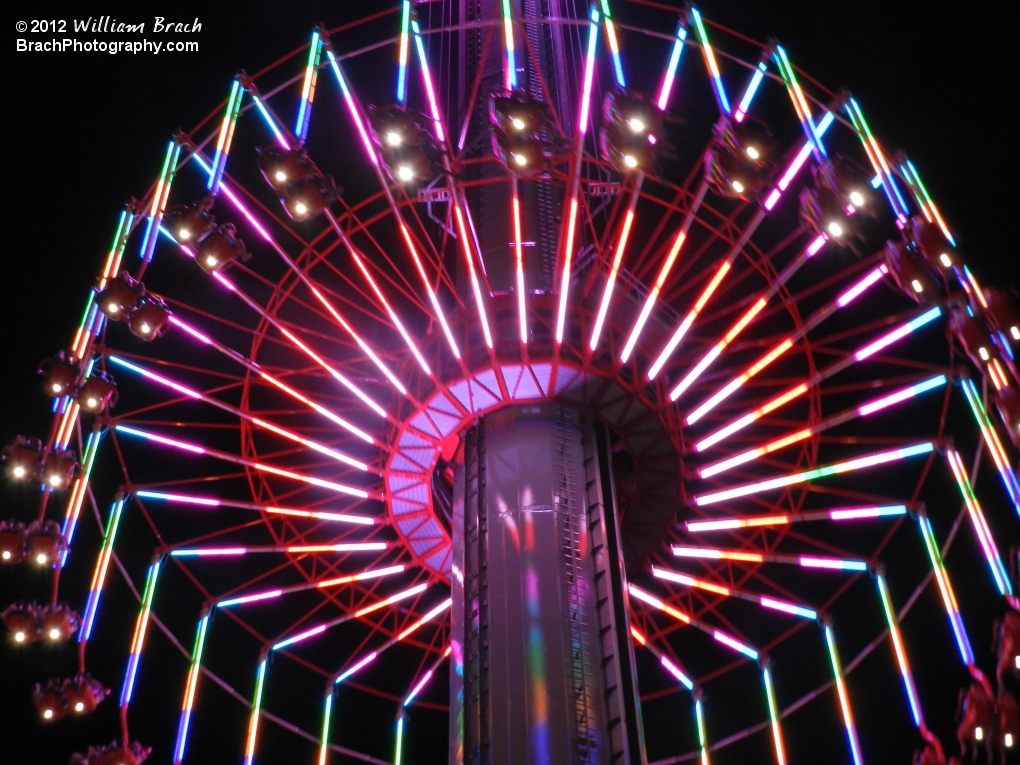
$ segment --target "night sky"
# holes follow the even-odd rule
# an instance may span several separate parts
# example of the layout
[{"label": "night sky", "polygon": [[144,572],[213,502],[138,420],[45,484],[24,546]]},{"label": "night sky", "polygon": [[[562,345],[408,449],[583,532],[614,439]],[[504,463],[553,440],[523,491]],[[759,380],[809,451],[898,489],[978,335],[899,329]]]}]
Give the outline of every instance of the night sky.
[{"label": "night sky", "polygon": [[[16,434],[44,436],[50,422],[49,401],[39,392],[36,364],[70,342],[89,289],[108,247],[121,206],[130,195],[143,196],[159,170],[167,140],[177,127],[189,128],[212,111],[225,96],[232,75],[241,67],[254,73],[306,42],[311,27],[321,20],[328,28],[367,11],[396,5],[396,0],[264,3],[219,0],[206,6],[188,3],[112,5],[88,4],[93,15],[108,14],[133,23],[164,15],[176,21],[201,20],[202,32],[178,37],[200,41],[198,54],[15,53],[7,87],[7,152],[6,279],[0,307],[5,405],[0,420],[0,443],[9,443]],[[861,103],[877,136],[888,149],[904,148],[921,172],[978,278],[987,283],[1020,284],[1015,237],[1017,158],[1014,118],[1007,117],[1015,93],[1012,18],[1007,18],[1004,4],[939,6],[916,0],[865,0],[854,3],[704,1],[703,16],[759,40],[773,34],[783,42],[795,63],[833,90],[846,85]],[[1,705],[12,709],[0,719],[0,761],[63,764],[71,749],[39,725],[28,701],[28,684],[46,676],[40,659],[0,646]],[[35,18],[72,18],[52,3],[22,3],[7,12],[11,38],[48,39],[51,35],[17,34],[14,23]],[[7,573],[0,571],[0,609],[18,596]],[[0,494],[0,517],[26,516],[8,494]],[[96,731],[95,744],[111,740],[115,730]],[[104,678],[116,691],[120,679]]]}]

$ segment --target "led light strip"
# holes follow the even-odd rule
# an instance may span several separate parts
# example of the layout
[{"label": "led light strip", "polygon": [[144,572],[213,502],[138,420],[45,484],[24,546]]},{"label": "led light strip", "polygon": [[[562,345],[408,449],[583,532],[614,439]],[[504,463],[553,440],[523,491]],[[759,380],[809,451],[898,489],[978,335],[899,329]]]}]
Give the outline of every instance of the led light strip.
[{"label": "led light strip", "polygon": [[687,36],[687,31],[681,22],[678,26],[666,72],[659,91],[656,102],[657,106],[660,110],[665,110],[670,96],[683,49]]},{"label": "led light strip", "polygon": [[930,560],[934,576],[938,585],[949,620],[964,664],[969,667],[974,664],[974,657],[950,580],[944,566],[939,548],[929,521],[924,515],[918,515],[918,522]]},{"label": "led light strip", "polygon": [[265,513],[308,518],[337,522],[364,525],[375,525],[378,521],[372,517],[320,511],[315,511],[236,501],[217,498],[176,494],[146,490],[136,490],[135,497],[209,507],[228,507],[251,510]]},{"label": "led light strip", "polygon": [[313,105],[318,66],[320,61],[322,46],[319,30],[315,29],[313,33],[309,47],[309,53],[295,127],[294,134],[303,145],[305,143]]},{"label": "led light strip", "polygon": [[811,109],[801,89],[794,70],[789,61],[786,53],[782,46],[776,45],[775,50],[775,60],[791,97],[794,107],[807,139],[811,145],[817,159],[821,161],[827,154],[811,115]]},{"label": "led light strip", "polygon": [[701,506],[797,484],[829,476],[891,462],[931,452],[934,448],[931,441],[898,449],[881,452],[797,473],[779,477],[695,497],[696,504]]},{"label": "led light strip", "polygon": [[857,362],[869,357],[881,349],[902,338],[941,315],[940,308],[935,308],[879,338],[853,355],[834,363],[813,375],[806,381],[778,395],[757,409],[733,421],[697,443],[695,447],[697,451],[704,451],[736,432],[805,393],[811,388]]},{"label": "led light strip", "polygon": [[589,350],[596,351],[610,302],[617,277],[624,255],[633,223],[635,214],[636,205],[640,195],[640,190],[645,173],[639,172],[636,177],[628,206],[614,251],[614,255],[597,314],[596,320],[589,343]]},{"label": "led light strip", "polygon": [[59,565],[60,569],[64,567],[70,547],[74,537],[80,512],[88,487],[91,473],[102,437],[104,431],[97,428],[88,436],[82,460],[81,473],[75,481],[67,507],[61,534],[67,544],[60,556]]},{"label": "led light strip", "polygon": [[575,153],[568,197],[570,201],[569,210],[564,226],[564,248],[560,259],[563,263],[556,329],[556,342],[558,346],[562,343],[564,333],[571,275],[571,268],[576,231],[580,192],[579,190],[581,163],[584,150],[584,141],[588,126],[592,84],[594,76],[594,67],[600,15],[596,8],[591,7],[587,50],[585,58],[583,83],[577,131],[575,137]]},{"label": "led light strip", "polygon": [[1000,555],[984,516],[981,506],[974,492],[959,454],[955,449],[948,449],[946,455],[956,481],[962,495],[974,528],[1000,595],[1007,596],[1013,594],[1012,586],[1007,572],[1002,563]]},{"label": "led light strip", "polygon": [[150,565],[142,598],[140,611],[137,619],[120,698],[119,705],[124,715],[131,700],[134,684],[147,629],[153,599],[159,574],[161,569],[161,562],[158,558]]},{"label": "led light strip", "polygon": [[361,542],[356,543],[321,544],[313,545],[262,545],[219,547],[203,547],[199,548],[185,547],[171,549],[168,553],[173,557],[232,557],[243,556],[247,554],[270,553],[304,554],[319,553],[369,551],[383,551],[390,548],[387,542]]},{"label": "led light strip", "polygon": [[1010,464],[1008,456],[971,380],[965,378],[960,382],[973,415],[980,429],[987,448],[995,464],[1003,483],[1016,511],[1020,516],[1020,484]]},{"label": "led light strip", "polygon": [[209,614],[205,613],[200,619],[196,633],[196,637],[186,684],[186,688],[174,751],[173,765],[179,765],[183,762],[197,688],[198,681],[201,673],[200,669],[202,656],[204,652],[205,640],[209,622]]},{"label": "led light strip", "polygon": [[914,722],[919,729],[924,730],[925,726],[917,693],[909,666],[908,660],[899,629],[896,616],[889,597],[885,580],[881,573],[875,576],[894,649]]},{"label": "led light strip", "polygon": [[620,48],[618,42],[614,25],[611,18],[611,13],[608,0],[601,0],[601,6],[605,24],[607,37],[611,53],[617,85],[622,89],[626,89],[626,83],[620,55]]},{"label": "led light strip", "polygon": [[686,531],[693,533],[699,533],[744,528],[771,527],[801,522],[827,520],[838,521],[905,515],[907,511],[906,505],[889,505],[887,506],[874,506],[839,508],[823,511],[784,514],[776,515],[744,516],[737,518],[725,518],[702,521],[690,521],[685,523]]},{"label": "led light strip", "polygon": [[90,638],[101,595],[104,585],[123,508],[126,500],[119,498],[112,504],[103,539],[89,591],[78,637],[78,643],[86,643]]},{"label": "led light strip", "polygon": [[830,625],[825,625],[824,630],[832,666],[833,672],[843,716],[849,744],[855,765],[863,765],[856,730],[853,719],[848,693],[845,684],[842,670],[838,655],[834,636]]},{"label": "led light strip", "polygon": [[207,188],[214,196],[218,195],[232,141],[234,131],[244,93],[244,89],[239,80],[234,79],[220,130],[212,163],[212,171],[209,177]]},{"label": "led light strip", "polygon": [[652,574],[657,578],[700,589],[726,597],[732,597],[757,603],[763,607],[784,612],[792,615],[811,620],[816,620],[818,616],[817,612],[809,608],[785,601],[736,588],[728,587],[684,574],[660,568],[652,565]]},{"label": "led light strip", "polygon": [[[158,182],[154,190],[140,250],[142,258],[145,262],[151,262],[157,239],[157,233],[166,205],[175,174],[181,146],[173,139],[168,145],[167,152]],[[121,249],[116,258],[111,260],[108,266],[109,274],[105,273],[100,283],[100,290],[105,284],[105,280],[116,275],[120,265]],[[130,232],[130,226],[124,234],[125,241]]]},{"label": "led light strip", "polygon": [[947,380],[943,374],[876,399],[859,406],[833,415],[809,427],[776,438],[762,446],[744,452],[735,456],[698,470],[699,477],[704,479],[804,440],[812,436],[854,419],[872,414],[945,384]]},{"label": "led light strip", "polygon": [[405,104],[407,96],[407,71],[409,40],[410,20],[411,0],[401,0],[401,27],[398,58],[398,75],[396,96],[398,104]]},{"label": "led light strip", "polygon": [[117,425],[113,428],[118,432],[136,436],[177,449],[211,457],[236,464],[252,468],[258,471],[296,480],[362,499],[374,498],[379,499],[378,495],[359,488],[345,485],[271,466],[221,451],[158,435],[153,433],[122,425]]},{"label": "led light strip", "polygon": [[253,765],[261,707],[261,704],[268,658],[263,658],[260,662],[258,667],[255,692],[252,707],[246,744],[244,765]]},{"label": "led light strip", "polygon": [[767,667],[762,667],[763,679],[771,723],[777,765],[786,765],[786,757],[777,705],[775,699],[770,669]]},{"label": "led light strip", "polygon": [[721,77],[714,53],[707,36],[700,13],[692,6],[689,10],[690,17],[693,19],[699,41],[701,45],[707,68],[711,76],[718,105],[723,115],[730,115],[731,109]]},{"label": "led light strip", "polygon": [[672,554],[678,557],[723,560],[731,560],[743,562],[761,563],[765,562],[797,565],[808,568],[865,572],[869,569],[867,563],[862,560],[833,558],[821,556],[793,555],[770,553],[747,552],[739,550],[730,550],[672,545]]}]

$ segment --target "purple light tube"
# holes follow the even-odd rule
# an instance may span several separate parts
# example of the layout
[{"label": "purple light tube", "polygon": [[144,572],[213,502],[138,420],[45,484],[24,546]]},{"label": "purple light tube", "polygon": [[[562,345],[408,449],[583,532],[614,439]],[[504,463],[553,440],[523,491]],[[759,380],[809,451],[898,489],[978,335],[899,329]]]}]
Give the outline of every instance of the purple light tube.
[{"label": "purple light tube", "polygon": [[[200,400],[290,440],[296,442],[337,461],[366,472],[370,471],[368,465],[345,454],[300,436],[238,408],[214,398],[188,388],[174,381],[111,354],[107,359],[120,366],[135,372],[147,378],[196,400]],[[364,432],[357,429],[356,436]]]},{"label": "purple light tube", "polygon": [[135,492],[136,497],[210,507],[231,507],[275,514],[287,515],[363,525],[375,525],[378,521],[371,517],[283,507],[205,497],[157,492],[146,490],[139,490]]},{"label": "purple light tube", "polygon": [[908,511],[906,505],[890,505],[843,508],[822,511],[774,515],[744,516],[737,518],[724,518],[711,520],[685,522],[687,532],[698,533],[765,526],[776,526],[799,522],[827,520],[839,521],[903,515]]},{"label": "purple light tube", "polygon": [[873,454],[801,472],[694,497],[696,503],[701,506],[797,484],[829,476],[852,471],[928,453],[934,448],[930,441],[901,448]]},{"label": "purple light tube", "polygon": [[909,334],[942,315],[942,309],[936,306],[904,325],[881,337],[858,351],[854,355],[854,361],[860,361],[867,358],[875,353]]},{"label": "purple light tube", "polygon": [[119,704],[120,708],[125,711],[131,700],[135,680],[141,653],[143,648],[156,585],[161,568],[161,562],[158,558],[150,565],[142,598],[141,608],[137,619]]},{"label": "purple light tube", "polygon": [[382,551],[388,549],[388,544],[384,542],[365,542],[361,543],[347,543],[316,545],[262,545],[227,547],[187,548],[179,548],[171,550],[169,554],[174,557],[194,557],[241,556],[251,553],[287,553],[296,554],[365,551]]},{"label": "purple light tube", "polygon": [[362,499],[379,498],[378,494],[371,494],[365,490],[274,467],[216,450],[203,447],[122,425],[115,425],[115,431],[141,437],[170,447],[215,458],[224,461],[252,468],[260,472],[270,473]]},{"label": "purple light tube", "polygon": [[1000,594],[1006,596],[1013,594],[1012,586],[996,545],[989,529],[981,506],[974,492],[959,453],[952,449],[948,449],[946,455],[966,506],[983,551]]},{"label": "purple light tube", "polygon": [[79,631],[78,642],[83,643],[87,642],[91,635],[93,626],[110,561],[123,508],[126,500],[120,497],[112,504],[104,535],[103,542],[98,557],[82,619],[82,625]]},{"label": "purple light tube", "polygon": [[672,90],[684,45],[687,35],[687,31],[681,22],[678,26],[670,58],[664,78],[660,88],[656,103],[659,110],[665,110]]},{"label": "purple light tube", "polygon": [[1020,486],[1003,446],[972,381],[965,378],[960,382],[973,415],[979,426],[988,451],[992,457],[1002,481],[1018,515],[1020,515]]}]

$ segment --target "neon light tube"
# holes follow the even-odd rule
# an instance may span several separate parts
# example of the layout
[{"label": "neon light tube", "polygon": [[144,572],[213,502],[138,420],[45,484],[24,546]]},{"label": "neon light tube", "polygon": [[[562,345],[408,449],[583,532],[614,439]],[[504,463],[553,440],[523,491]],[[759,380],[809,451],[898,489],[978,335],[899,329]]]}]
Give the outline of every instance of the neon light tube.
[{"label": "neon light tube", "polygon": [[709,759],[706,738],[705,726],[703,710],[703,706],[700,697],[695,700],[695,709],[698,737],[701,754],[701,765],[709,765]]},{"label": "neon light tube", "polygon": [[594,351],[597,347],[603,325],[611,299],[613,290],[629,237],[634,218],[634,211],[638,200],[643,174],[639,175],[635,182],[635,187],[632,193],[630,203],[620,233],[615,250],[613,259],[598,311],[594,328],[589,343],[590,350]]},{"label": "neon light tube", "polygon": [[266,106],[258,95],[252,92],[252,99],[261,115],[274,134],[278,142],[284,150],[290,150],[290,144],[277,125],[275,120],[271,116]]},{"label": "neon light tube", "polygon": [[98,429],[89,434],[82,459],[81,473],[76,480],[69,500],[61,533],[67,543],[60,557],[59,564],[61,568],[65,565],[69,549],[73,540],[80,512],[88,487],[91,472],[96,456],[103,431]]},{"label": "neon light tube", "polygon": [[663,667],[676,679],[690,691],[694,691],[694,683],[685,671],[679,667],[635,628],[631,626],[631,634],[638,643],[648,649],[655,657],[659,659]]},{"label": "neon light tube", "polygon": [[669,395],[671,401],[676,401],[691,384],[696,381],[707,368],[739,334],[765,307],[768,301],[762,296],[746,311],[736,323],[724,336],[694,367],[671,391]]},{"label": "neon light tube", "polygon": [[905,224],[907,219],[906,206],[892,176],[891,171],[877,142],[874,138],[859,106],[855,99],[849,98],[845,106],[847,112],[871,162],[873,167],[882,180],[881,184],[890,203],[891,207],[901,226]]},{"label": "neon light tube", "polygon": [[402,761],[402,744],[404,720],[405,719],[402,713],[397,719],[396,742],[394,760],[394,765],[401,765]]},{"label": "neon light tube", "polygon": [[725,518],[707,521],[692,521],[684,523],[687,532],[698,533],[747,528],[780,526],[798,522],[828,520],[839,521],[890,516],[900,516],[906,514],[908,508],[904,505],[891,505],[887,506],[877,506],[842,508],[822,511],[760,516],[744,516],[737,518]]},{"label": "neon light tube", "polygon": [[212,498],[175,494],[145,490],[139,490],[134,493],[137,497],[210,507],[229,507],[252,510],[273,514],[277,514],[364,525],[373,525],[377,523],[376,519],[371,517],[319,511],[313,511]]},{"label": "neon light tube", "polygon": [[783,48],[777,45],[775,57],[780,71],[791,97],[794,107],[807,139],[812,144],[812,148],[819,160],[826,155],[825,148],[817,131],[811,115],[811,109],[800,87],[793,69]]},{"label": "neon light tube", "polygon": [[824,629],[835,681],[842,711],[849,744],[855,765],[862,765],[858,741],[847,691],[845,684],[832,630],[827,624]]},{"label": "neon light tube", "polygon": [[366,464],[347,455],[298,435],[231,405],[188,388],[167,378],[119,358],[111,355],[108,360],[189,397],[210,404],[294,442],[298,443],[338,461],[364,471],[370,471]]},{"label": "neon light tube", "polygon": [[943,234],[949,243],[956,247],[956,242],[945,223],[935,204],[931,198],[920,176],[912,162],[908,159],[906,164],[917,185],[938,225]]},{"label": "neon light tube", "polygon": [[652,572],[655,577],[704,590],[727,597],[733,597],[757,603],[764,607],[813,620],[817,619],[817,613],[813,610],[788,602],[742,590],[719,585],[706,580],[686,575],[681,573],[663,569],[653,565]]},{"label": "neon light tube", "polygon": [[363,543],[347,543],[320,545],[301,545],[283,546],[275,545],[235,547],[183,548],[178,548],[170,551],[170,556],[177,557],[241,556],[250,553],[287,553],[296,554],[361,551],[380,551],[388,549],[388,544],[384,542],[365,542]]},{"label": "neon light tube", "polygon": [[307,483],[334,491],[363,499],[369,498],[369,493],[364,490],[274,467],[216,450],[161,436],[148,432],[122,425],[116,425],[114,429],[118,432],[138,436],[171,447],[196,454],[209,456],[225,461],[249,467],[259,471],[273,474]]},{"label": "neon light tube", "polygon": [[416,47],[418,52],[432,117],[434,124],[437,140],[445,143],[446,139],[438,106],[438,101],[434,89],[425,50],[418,23],[416,21],[411,23],[415,36]]},{"label": "neon light tube", "polygon": [[758,65],[747,88],[744,93],[737,110],[735,114],[735,121],[739,123],[743,121],[750,106],[750,104],[764,78],[764,75],[767,69],[767,64],[762,60]]},{"label": "neon light tube", "polygon": [[876,580],[894,649],[903,680],[906,693],[915,725],[920,729],[924,729],[924,724],[920,706],[896,617],[895,612],[892,607],[883,574],[876,574]]},{"label": "neon light tube", "polygon": [[999,592],[1002,596],[1013,595],[1012,586],[996,545],[986,522],[982,508],[974,492],[959,454],[953,449],[948,449],[946,455],[966,506],[971,520]]},{"label": "neon light tube", "polygon": [[221,608],[278,598],[284,593],[282,589],[268,591],[219,601],[216,605]]},{"label": "neon light tube", "polygon": [[356,574],[338,577],[321,581],[295,585],[286,587],[218,601],[215,605],[218,608],[222,608],[274,599],[287,594],[315,589],[323,589],[353,582],[377,578],[401,572],[407,569],[403,563],[394,566],[366,571]]},{"label": "neon light tube", "polygon": [[682,24],[678,26],[670,58],[664,78],[656,101],[657,107],[661,110],[665,110],[670,96],[678,67],[680,62],[684,44],[688,33]]},{"label": "neon light tube", "polygon": [[818,568],[834,570],[867,571],[867,563],[861,560],[845,559],[815,556],[805,556],[771,553],[750,553],[737,550],[729,550],[672,545],[672,554],[677,557],[740,561],[760,563],[765,562],[797,565],[807,568]]},{"label": "neon light tube", "polygon": [[174,765],[180,765],[183,761],[198,682],[201,673],[200,668],[209,621],[208,612],[200,619],[196,633],[196,637],[188,675],[173,760]]},{"label": "neon light tube", "polygon": [[[461,354],[434,289],[426,274],[419,254],[409,230],[401,218],[400,227],[403,238],[424,286],[430,302],[443,330],[452,353],[456,359],[461,359]],[[388,196],[388,187],[386,191]]]},{"label": "neon light tube", "polygon": [[82,625],[79,631],[78,642],[83,644],[89,640],[92,630],[113,549],[125,500],[117,499],[112,505],[105,531],[102,545],[98,557],[82,619]]},{"label": "neon light tube", "polygon": [[340,683],[371,662],[380,654],[377,650],[369,654],[347,670],[340,674],[334,682],[339,685]]},{"label": "neon light tube", "polygon": [[396,96],[398,104],[406,104],[407,90],[407,79],[406,74],[407,70],[408,56],[411,0],[402,0],[401,28],[398,59],[399,60]]},{"label": "neon light tube", "polygon": [[359,618],[380,609],[384,607],[422,592],[426,589],[428,583],[421,583],[413,587],[389,597],[370,606],[362,608],[354,612],[354,617]]},{"label": "neon light tube", "polygon": [[[526,346],[528,342],[528,332],[526,310],[526,303],[523,256],[520,203],[517,191],[517,183],[515,179],[513,186],[514,190],[512,201],[514,236],[516,285],[520,334],[520,342],[522,346]],[[504,0],[505,4],[510,0]]]},{"label": "neon light tube", "polygon": [[897,449],[873,454],[814,469],[721,491],[695,497],[696,503],[701,506],[804,482],[833,475],[895,461],[931,452],[934,448],[932,443],[927,442]]},{"label": "neon light tube", "polygon": [[243,98],[244,89],[236,78],[233,82],[224,117],[222,122],[212,163],[212,170],[207,186],[214,196],[218,195],[227,157],[229,153],[234,130]]},{"label": "neon light tube", "polygon": [[560,293],[556,330],[556,341],[558,345],[562,343],[566,317],[566,309],[568,300],[574,242],[579,201],[579,176],[584,146],[584,139],[588,126],[592,84],[594,75],[595,54],[600,16],[597,8],[591,7],[587,52],[585,59],[584,74],[577,132],[575,136],[575,152],[569,197],[570,205],[566,223],[566,230],[563,254],[563,271],[561,276]]},{"label": "neon light tube", "polygon": [[693,681],[688,677],[667,657],[664,655],[660,657],[660,662],[667,671],[689,690],[693,690]]},{"label": "neon light tube", "polygon": [[143,593],[142,602],[135,628],[119,704],[119,708],[126,709],[131,700],[134,684],[147,629],[148,622],[157,581],[160,570],[161,563],[158,559],[149,566],[145,589]]},{"label": "neon light tube", "polygon": [[759,655],[757,651],[718,630],[714,630],[712,634],[717,641],[747,656],[752,659],[757,660]]},{"label": "neon light tube", "polygon": [[675,236],[669,252],[661,267],[651,291],[646,299],[638,318],[621,355],[621,363],[627,362],[646,323],[654,305],[664,285],[685,241],[698,209],[703,201],[708,188],[708,184],[703,181],[700,186],[682,223]]},{"label": "neon light tube", "polygon": [[511,13],[510,0],[503,0],[502,5],[502,9],[504,28],[504,40],[506,55],[506,66],[505,83],[507,88],[511,90],[517,88],[517,78],[514,41],[513,22]]},{"label": "neon light tube", "polygon": [[[154,189],[145,231],[141,245],[141,255],[144,261],[149,262],[152,258],[157,238],[157,233],[173,180],[180,151],[180,146],[173,140],[168,145],[167,152],[157,185]],[[103,285],[107,277],[114,277],[119,268],[121,254],[119,253],[109,263],[108,269],[110,273],[104,273]],[[129,232],[125,232],[126,239]]]},{"label": "neon light tube", "polygon": [[452,599],[447,599],[437,606],[408,628],[406,628],[397,636],[396,641],[401,641],[444,611],[452,606]]},{"label": "neon light tube", "polygon": [[941,593],[948,618],[956,639],[963,663],[968,666],[974,664],[974,657],[951,584],[944,566],[938,546],[928,518],[922,515],[918,515],[918,522],[932,566],[932,569]]},{"label": "neon light tube", "polygon": [[636,587],[632,584],[628,584],[628,590],[631,595],[683,623],[694,627],[710,635],[718,642],[740,653],[753,659],[757,659],[759,654],[756,650],[724,632],[705,624],[670,606],[654,596]]},{"label": "neon light tube", "polygon": [[777,765],[786,765],[785,751],[783,741],[777,705],[775,699],[773,686],[770,671],[768,667],[763,667],[763,681],[765,689],[771,722]]},{"label": "neon light tube", "polygon": [[728,470],[736,466],[802,441],[816,434],[860,416],[865,416],[893,405],[910,399],[919,394],[940,386],[947,382],[943,374],[871,401],[855,409],[850,409],[833,415],[807,428],[781,436],[765,444],[699,470],[697,475],[704,479]]},{"label": "neon light tube", "polygon": [[406,707],[425,686],[431,678],[433,674],[433,670],[429,669],[417,684],[413,688],[403,702],[402,706]]},{"label": "neon light tube", "polygon": [[270,650],[275,651],[319,634],[324,633],[329,625],[322,624],[300,633],[277,643],[272,646]]},{"label": "neon light tube", "polygon": [[253,765],[258,729],[263,688],[268,659],[264,657],[259,665],[257,674],[255,694],[253,702],[247,739],[244,765]]},{"label": "neon light tube", "polygon": [[618,86],[622,89],[626,89],[626,84],[620,56],[620,50],[616,35],[615,28],[611,18],[608,0],[601,0],[601,5],[605,23],[607,36],[612,57],[615,75]]},{"label": "neon light tube", "polygon": [[328,757],[328,736],[330,723],[332,702],[333,697],[332,688],[325,697],[324,704],[324,709],[320,748],[319,752],[318,765],[326,765]]},{"label": "neon light tube", "polygon": [[1003,483],[1019,516],[1020,514],[1020,484],[1010,464],[1008,456],[971,380],[966,378],[960,382],[973,415],[978,424],[987,448],[995,464]]},{"label": "neon light tube", "polygon": [[[135,216],[126,209],[121,212],[102,275],[98,284],[98,290],[103,290],[108,279],[115,277],[119,272],[119,268],[129,232]],[[95,295],[94,291],[89,294],[84,317],[78,330],[79,334],[84,330],[85,321]],[[71,347],[76,348],[78,343],[78,335]]]},{"label": "neon light tube", "polygon": [[859,361],[865,359],[903,337],[911,333],[916,329],[939,317],[942,313],[941,308],[935,307],[897,329],[883,336],[854,354],[854,360]]},{"label": "neon light tube", "polygon": [[707,36],[700,14],[695,7],[690,7],[690,16],[694,21],[699,41],[701,45],[707,67],[711,75],[718,104],[722,113],[728,116],[731,112],[731,108],[727,98],[715,56]]},{"label": "neon light tube", "polygon": [[866,358],[883,347],[910,334],[909,325],[922,319],[926,319],[926,323],[934,317],[933,312],[941,309],[935,308],[915,320],[904,325],[859,351],[855,355],[834,363],[828,367],[816,373],[806,381],[778,395],[762,406],[730,423],[697,443],[695,447],[697,451],[704,451],[729,436],[801,395],[814,386],[860,360],[858,356]]},{"label": "neon light tube", "polygon": [[309,47],[309,52],[294,133],[301,143],[305,144],[310,119],[321,52],[321,41],[319,32],[317,28],[313,33]]}]

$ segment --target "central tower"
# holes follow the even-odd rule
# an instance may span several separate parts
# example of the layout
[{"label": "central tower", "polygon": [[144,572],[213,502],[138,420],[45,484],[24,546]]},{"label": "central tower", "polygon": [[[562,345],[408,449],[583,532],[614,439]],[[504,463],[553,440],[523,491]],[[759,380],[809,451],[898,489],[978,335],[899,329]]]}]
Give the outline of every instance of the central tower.
[{"label": "central tower", "polygon": [[615,513],[608,431],[576,410],[552,405],[510,407],[485,417],[466,435],[456,477],[453,506],[453,586],[450,765],[540,765],[643,763],[643,749],[633,657],[628,636],[622,553]]}]

